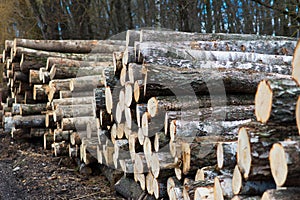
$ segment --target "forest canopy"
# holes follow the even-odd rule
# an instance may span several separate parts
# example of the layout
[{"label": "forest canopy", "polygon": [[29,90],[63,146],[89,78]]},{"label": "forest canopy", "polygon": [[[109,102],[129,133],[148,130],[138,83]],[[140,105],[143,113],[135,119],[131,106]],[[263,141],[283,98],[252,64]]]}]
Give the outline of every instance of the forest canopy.
[{"label": "forest canopy", "polygon": [[157,27],[180,31],[209,33],[213,32],[232,33],[249,33],[265,35],[277,35],[297,37],[299,28],[300,17],[299,16],[299,8],[300,4],[298,0],[0,0],[0,11],[1,19],[0,23],[1,35],[1,44],[6,39],[12,39],[16,37],[20,37],[36,39],[106,39],[115,34],[131,29],[137,29],[145,27]]}]

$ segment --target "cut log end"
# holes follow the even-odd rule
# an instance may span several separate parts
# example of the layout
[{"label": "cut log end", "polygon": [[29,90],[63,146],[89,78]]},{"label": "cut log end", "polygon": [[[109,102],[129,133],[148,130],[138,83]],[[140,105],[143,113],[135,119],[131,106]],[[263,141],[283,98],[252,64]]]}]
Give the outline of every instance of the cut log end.
[{"label": "cut log end", "polygon": [[250,172],[252,158],[251,157],[251,152],[250,141],[247,132],[246,128],[243,127],[239,129],[238,138],[237,157],[237,162],[240,169],[243,174],[244,178],[247,179]]},{"label": "cut log end", "polygon": [[272,175],[277,186],[281,186],[284,185],[285,182],[287,177],[288,171],[288,167],[286,161],[285,153],[284,149],[280,144],[276,143],[276,145],[275,143],[270,151],[269,158],[270,162],[270,166],[272,174]]},{"label": "cut log end", "polygon": [[158,105],[158,102],[155,97],[153,97],[149,99],[147,105],[147,109],[151,117],[153,117],[157,114],[158,108],[157,103]]},{"label": "cut log end", "polygon": [[107,112],[110,114],[112,113],[113,104],[113,100],[111,90],[109,86],[107,86],[105,90],[105,103]]},{"label": "cut log end", "polygon": [[223,192],[220,181],[218,177],[215,177],[214,182],[214,199],[221,200],[223,200],[224,199]]},{"label": "cut log end", "polygon": [[217,150],[217,165],[219,169],[222,169],[224,161],[224,155],[222,143],[218,143]]},{"label": "cut log end", "polygon": [[138,80],[134,82],[134,98],[135,102],[139,102],[140,94],[140,85]]},{"label": "cut log end", "polygon": [[272,102],[273,94],[271,89],[268,84],[266,80],[264,80],[259,83],[255,97],[255,113],[257,120],[263,123],[266,123],[268,120],[269,119],[272,107]]},{"label": "cut log end", "polygon": [[125,85],[125,96],[124,101],[125,99],[125,104],[127,107],[131,107],[130,106],[132,102],[132,93],[133,95],[132,84],[130,82],[126,82]]},{"label": "cut log end", "polygon": [[240,191],[242,186],[242,176],[239,169],[237,165],[236,165],[234,169],[232,180],[232,190],[235,195],[239,194]]},{"label": "cut log end", "polygon": [[300,98],[299,96],[296,104],[296,123],[298,128],[298,132],[300,136]]},{"label": "cut log end", "polygon": [[293,55],[292,66],[292,77],[296,80],[299,85],[300,82],[300,58],[299,54],[300,54],[299,48],[300,43],[299,41],[296,47]]}]

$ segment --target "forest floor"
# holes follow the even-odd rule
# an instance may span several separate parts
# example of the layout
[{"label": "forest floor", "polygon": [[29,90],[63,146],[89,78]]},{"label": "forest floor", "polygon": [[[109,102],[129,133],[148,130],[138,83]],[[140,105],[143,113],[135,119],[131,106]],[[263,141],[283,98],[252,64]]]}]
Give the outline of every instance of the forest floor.
[{"label": "forest floor", "polygon": [[84,172],[79,170],[78,166],[74,160],[68,157],[53,157],[51,150],[44,150],[42,146],[42,141],[37,140],[28,142],[26,138],[15,140],[0,130],[0,200],[18,200],[16,199],[35,200],[49,199],[62,200],[66,199],[71,200],[113,199],[124,199],[114,192],[106,178],[102,175],[100,170],[95,170],[96,168],[92,170]]}]

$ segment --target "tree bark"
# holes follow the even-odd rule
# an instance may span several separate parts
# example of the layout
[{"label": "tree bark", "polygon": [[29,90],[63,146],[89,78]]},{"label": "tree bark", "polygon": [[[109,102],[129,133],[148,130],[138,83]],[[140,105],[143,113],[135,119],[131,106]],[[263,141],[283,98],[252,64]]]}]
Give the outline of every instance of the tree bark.
[{"label": "tree bark", "polygon": [[94,88],[101,87],[105,86],[104,85],[104,79],[102,75],[90,75],[92,76],[87,76],[76,78],[71,79],[70,84],[70,90],[73,92],[83,91],[92,90],[93,92]]},{"label": "tree bark", "polygon": [[113,51],[109,48],[104,47],[113,45],[118,46],[124,46],[121,48],[124,48],[125,44],[125,42],[120,40],[35,40],[16,38],[14,41],[14,50],[15,52],[17,47],[23,47],[30,48],[38,50],[51,51],[55,52],[70,53],[110,53]]},{"label": "tree bark", "polygon": [[23,116],[17,115],[13,117],[13,122],[14,126],[16,129],[23,128],[45,128],[45,115],[37,115]]},{"label": "tree bark", "polygon": [[24,116],[31,115],[38,115],[47,110],[46,107],[47,107],[46,104],[21,104],[20,109],[20,115]]},{"label": "tree bark", "polygon": [[62,118],[83,117],[87,116],[91,117],[95,116],[94,109],[92,106],[92,105],[87,104],[79,105],[81,104],[77,105],[73,104],[74,105],[58,105],[54,111],[53,114],[53,118],[55,122],[58,122],[62,120]]},{"label": "tree bark", "polygon": [[291,187],[287,187],[289,188],[275,189],[271,189],[264,192],[262,197],[261,200],[282,200],[299,199],[300,197],[300,191],[298,187],[295,188]]},{"label": "tree bark", "polygon": [[170,96],[169,91],[175,95],[179,96],[186,95],[201,95],[205,94],[216,95],[224,94],[225,99],[225,92],[231,94],[253,94],[256,92],[258,83],[265,79],[269,79],[276,80],[285,78],[286,79],[291,79],[291,76],[277,74],[257,72],[245,70],[234,70],[236,69],[227,70],[220,68],[217,70],[206,69],[196,70],[178,70],[175,68],[165,66],[149,65],[144,83],[145,96],[159,96],[159,93],[165,92]]}]

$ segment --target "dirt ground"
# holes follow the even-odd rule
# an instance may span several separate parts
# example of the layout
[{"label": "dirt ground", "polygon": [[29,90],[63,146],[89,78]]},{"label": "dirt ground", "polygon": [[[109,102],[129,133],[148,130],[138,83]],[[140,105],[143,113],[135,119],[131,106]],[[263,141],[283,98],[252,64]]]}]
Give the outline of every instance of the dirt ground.
[{"label": "dirt ground", "polygon": [[124,199],[114,192],[113,188],[110,187],[109,183],[106,179],[96,167],[89,169],[94,169],[91,171],[80,171],[78,166],[74,160],[67,157],[53,157],[51,150],[43,150],[41,139],[29,140],[25,138],[13,139],[8,135],[0,131],[0,200],[30,199],[31,200],[51,199],[55,200],[66,199],[70,200],[97,199]]}]

